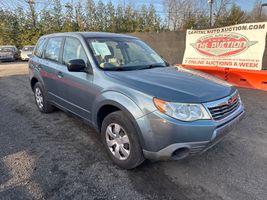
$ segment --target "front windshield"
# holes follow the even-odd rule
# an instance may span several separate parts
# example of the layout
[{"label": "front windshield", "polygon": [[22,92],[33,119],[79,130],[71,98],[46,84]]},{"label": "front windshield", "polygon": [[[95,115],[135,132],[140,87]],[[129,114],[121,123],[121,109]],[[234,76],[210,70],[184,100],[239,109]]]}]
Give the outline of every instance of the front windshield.
[{"label": "front windshield", "polygon": [[143,69],[152,67],[162,67],[167,66],[165,62],[156,52],[143,42],[137,39],[127,38],[91,38],[87,40],[99,67],[105,70],[128,70]]},{"label": "front windshield", "polygon": [[33,51],[34,47],[23,47],[23,49],[21,50],[26,51]]},{"label": "front windshield", "polygon": [[0,47],[0,52],[13,52],[13,48],[9,47]]}]

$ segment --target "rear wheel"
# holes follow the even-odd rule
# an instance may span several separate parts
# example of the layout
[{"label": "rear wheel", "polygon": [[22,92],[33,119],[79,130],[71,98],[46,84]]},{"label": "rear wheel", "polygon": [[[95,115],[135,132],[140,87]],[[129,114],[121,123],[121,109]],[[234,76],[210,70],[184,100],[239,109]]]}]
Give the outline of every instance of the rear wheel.
[{"label": "rear wheel", "polygon": [[54,110],[54,106],[51,105],[47,100],[46,93],[43,91],[45,91],[42,86],[38,81],[34,86],[34,96],[36,104],[39,110],[44,113],[49,113],[53,111]]},{"label": "rear wheel", "polygon": [[141,164],[144,160],[144,158],[141,147],[139,143],[136,131],[130,119],[121,111],[117,111],[108,115],[104,120],[102,124],[101,133],[102,140],[107,151],[109,155],[115,164],[122,168],[127,169],[131,169],[136,167]]}]

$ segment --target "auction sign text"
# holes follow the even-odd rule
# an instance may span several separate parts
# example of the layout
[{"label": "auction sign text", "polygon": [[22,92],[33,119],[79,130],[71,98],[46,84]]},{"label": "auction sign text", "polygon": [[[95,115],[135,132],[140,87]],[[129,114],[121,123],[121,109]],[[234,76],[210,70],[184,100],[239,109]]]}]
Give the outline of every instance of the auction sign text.
[{"label": "auction sign text", "polygon": [[234,26],[213,29],[205,30],[187,30],[186,44],[186,48],[183,60],[183,64],[188,65],[205,66],[209,66],[224,67],[245,69],[260,70],[262,69],[262,59],[265,48],[265,41],[266,37],[267,23],[255,23],[251,24],[242,24]]}]

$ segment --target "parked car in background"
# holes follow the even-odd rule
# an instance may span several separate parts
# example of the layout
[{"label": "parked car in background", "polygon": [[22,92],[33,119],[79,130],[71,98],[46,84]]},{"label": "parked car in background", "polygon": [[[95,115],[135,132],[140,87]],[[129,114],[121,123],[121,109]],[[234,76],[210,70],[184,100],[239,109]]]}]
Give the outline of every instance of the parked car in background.
[{"label": "parked car in background", "polygon": [[47,113],[53,111],[54,107],[71,112],[87,121],[100,132],[104,146],[109,156],[118,166],[128,169],[134,168],[143,162],[145,158],[152,159],[172,159],[177,160],[206,151],[217,143],[240,121],[244,114],[244,107],[238,92],[236,88],[228,83],[207,74],[175,66],[171,66],[167,63],[152,49],[138,38],[126,35],[106,33],[59,33],[41,37],[29,62],[29,68],[30,82],[38,109],[42,112]]},{"label": "parked car in background", "polygon": [[29,45],[25,46],[21,49],[20,53],[20,57],[22,61],[23,60],[24,61],[29,60],[30,56],[31,56],[34,49],[34,46],[32,45]]},{"label": "parked car in background", "polygon": [[4,46],[0,46],[0,61],[14,61],[18,59],[19,58],[18,49],[17,50],[16,46],[8,45],[2,45]]}]

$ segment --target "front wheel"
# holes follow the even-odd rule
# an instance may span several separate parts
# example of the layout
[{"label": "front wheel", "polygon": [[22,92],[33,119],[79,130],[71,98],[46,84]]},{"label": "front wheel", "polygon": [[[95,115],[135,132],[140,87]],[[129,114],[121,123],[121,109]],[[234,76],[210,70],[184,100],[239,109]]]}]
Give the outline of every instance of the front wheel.
[{"label": "front wheel", "polygon": [[135,129],[130,119],[121,111],[117,111],[108,115],[104,120],[102,124],[101,133],[102,140],[107,151],[109,155],[115,164],[122,168],[127,169],[131,169],[136,167],[141,164],[144,160],[144,158],[141,147],[139,143],[138,137]]}]

